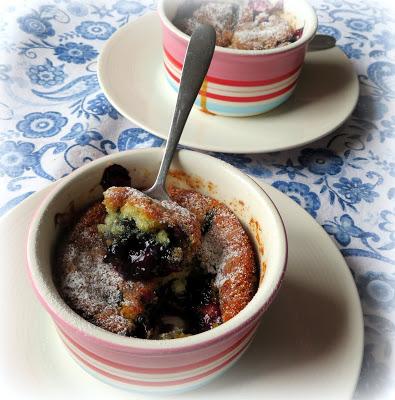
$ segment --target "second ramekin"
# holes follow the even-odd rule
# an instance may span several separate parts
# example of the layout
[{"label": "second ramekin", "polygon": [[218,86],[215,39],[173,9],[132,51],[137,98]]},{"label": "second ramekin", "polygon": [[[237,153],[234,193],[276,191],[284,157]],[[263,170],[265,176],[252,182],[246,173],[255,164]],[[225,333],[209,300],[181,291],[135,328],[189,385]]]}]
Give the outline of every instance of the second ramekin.
[{"label": "second ramekin", "polygon": [[[205,81],[195,105],[204,112],[220,115],[236,117],[257,115],[271,110],[279,106],[289,98],[295,89],[304,61],[308,44],[315,35],[317,27],[317,16],[311,5],[305,0],[284,0],[284,9],[296,17],[298,27],[303,27],[302,37],[294,43],[283,47],[266,50],[240,50],[216,46],[213,59]],[[164,64],[166,77],[170,85],[178,92],[179,84],[183,62],[190,37],[181,31],[172,22],[179,6],[184,0],[159,0],[158,10],[162,25],[163,33]]]}]

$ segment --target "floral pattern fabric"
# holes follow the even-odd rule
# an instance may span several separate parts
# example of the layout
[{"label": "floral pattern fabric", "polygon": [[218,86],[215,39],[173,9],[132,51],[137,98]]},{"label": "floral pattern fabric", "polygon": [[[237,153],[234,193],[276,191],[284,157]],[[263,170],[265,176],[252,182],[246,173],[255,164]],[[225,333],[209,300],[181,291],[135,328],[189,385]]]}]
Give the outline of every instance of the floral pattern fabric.
[{"label": "floral pattern fabric", "polygon": [[[364,0],[311,0],[318,13],[320,24],[319,31],[336,37],[339,46],[351,60],[359,77],[361,95],[353,115],[341,128],[325,138],[304,148],[264,155],[241,155],[213,154],[250,174],[263,179],[294,200],[319,222],[337,245],[345,258],[354,276],[363,306],[365,326],[365,350],[362,370],[355,397],[363,399],[395,399],[395,106],[395,11],[387,9],[383,2]],[[54,0],[0,2],[0,182],[0,214],[7,212],[33,193],[90,161],[110,153],[134,148],[162,146],[162,140],[135,126],[122,117],[101,92],[97,77],[97,57],[104,43],[121,26],[156,8],[155,0],[110,0],[106,1]]]}]

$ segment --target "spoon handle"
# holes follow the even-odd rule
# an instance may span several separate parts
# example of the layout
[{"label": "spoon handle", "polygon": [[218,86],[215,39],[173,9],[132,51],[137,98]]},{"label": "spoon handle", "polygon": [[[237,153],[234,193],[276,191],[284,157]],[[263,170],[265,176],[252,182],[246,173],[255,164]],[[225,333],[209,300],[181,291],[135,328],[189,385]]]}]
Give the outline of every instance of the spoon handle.
[{"label": "spoon handle", "polygon": [[165,188],[165,180],[174,154],[190,112],[202,85],[210,65],[214,52],[216,40],[216,31],[209,25],[200,25],[192,34],[185,58],[181,78],[176,106],[170,130],[165,149],[165,153],[162,160],[156,181],[153,186],[149,191],[152,197],[164,197]]}]

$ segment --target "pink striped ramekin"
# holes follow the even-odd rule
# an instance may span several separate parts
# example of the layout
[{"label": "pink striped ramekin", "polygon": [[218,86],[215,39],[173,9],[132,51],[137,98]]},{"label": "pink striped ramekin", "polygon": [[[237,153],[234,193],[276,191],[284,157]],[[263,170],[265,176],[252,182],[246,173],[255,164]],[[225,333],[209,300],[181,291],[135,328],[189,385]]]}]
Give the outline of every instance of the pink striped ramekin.
[{"label": "pink striped ramekin", "polygon": [[119,336],[104,330],[86,321],[67,306],[58,293],[53,281],[52,268],[54,248],[60,233],[56,221],[60,214],[80,209],[101,197],[103,191],[99,185],[104,169],[115,163],[129,169],[133,184],[137,187],[147,187],[153,182],[163,153],[161,149],[143,149],[114,154],[95,161],[81,168],[62,180],[41,204],[32,221],[29,231],[27,247],[28,271],[34,289],[40,301],[52,318],[62,341],[78,364],[91,374],[103,381],[119,387],[138,391],[167,393],[190,389],[206,383],[226,370],[241,356],[251,342],[262,315],[276,294],[283,277],[287,256],[287,246],[285,230],[277,209],[262,189],[248,177],[238,170],[222,161],[200,153],[184,150],[178,152],[173,163],[169,183],[183,187],[191,187],[225,202],[233,209],[249,232],[254,243],[261,272],[258,291],[250,303],[234,318],[212,330],[185,338],[158,341]]},{"label": "pink striped ramekin", "polygon": [[[315,11],[306,0],[284,0],[284,9],[296,17],[298,27],[303,28],[303,33],[300,39],[293,43],[283,47],[266,50],[244,50],[216,47],[213,59],[205,81],[194,105],[203,111],[214,114],[235,117],[257,115],[271,110],[285,102],[291,95],[295,88],[303,65],[308,44],[314,36],[317,28],[317,17]],[[179,6],[184,0],[159,0],[158,10],[163,30],[164,70],[168,82],[174,90],[178,91],[179,83],[184,59],[189,40],[189,36],[180,31],[172,22]]]}]

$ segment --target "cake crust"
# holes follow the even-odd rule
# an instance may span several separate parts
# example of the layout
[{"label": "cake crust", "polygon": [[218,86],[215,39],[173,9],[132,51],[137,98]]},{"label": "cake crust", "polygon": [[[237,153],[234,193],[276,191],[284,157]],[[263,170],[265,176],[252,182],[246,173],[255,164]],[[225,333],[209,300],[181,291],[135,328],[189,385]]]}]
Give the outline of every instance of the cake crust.
[{"label": "cake crust", "polygon": [[[54,275],[60,293],[68,305],[85,319],[100,327],[116,334],[149,338],[176,338],[213,328],[237,315],[254,296],[257,286],[257,272],[251,243],[239,220],[228,207],[216,200],[192,190],[170,188],[169,192],[172,202],[156,202],[135,189],[124,187],[107,189],[104,201],[93,204],[77,218],[76,222],[60,242],[57,253]],[[187,245],[182,245],[184,259],[180,266],[163,274],[139,275],[136,279],[125,273],[114,259],[106,260],[109,249],[117,237],[114,232],[124,237],[125,233],[114,222],[114,214],[118,219],[123,211],[123,217],[133,218],[133,230],[137,229],[135,219],[145,215],[143,227],[148,228],[141,235],[158,240],[158,233],[176,228],[182,231]],[[168,328],[169,314],[186,317],[186,322],[181,326]],[[111,228],[118,227],[110,234],[103,227],[107,225]],[[156,246],[171,246],[171,242],[155,243]],[[161,306],[166,309],[162,317]],[[147,220],[156,222],[147,225]],[[179,317],[170,316],[171,321]],[[110,215],[111,225],[107,220]]]}]

